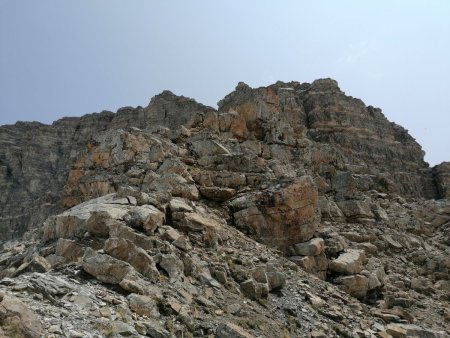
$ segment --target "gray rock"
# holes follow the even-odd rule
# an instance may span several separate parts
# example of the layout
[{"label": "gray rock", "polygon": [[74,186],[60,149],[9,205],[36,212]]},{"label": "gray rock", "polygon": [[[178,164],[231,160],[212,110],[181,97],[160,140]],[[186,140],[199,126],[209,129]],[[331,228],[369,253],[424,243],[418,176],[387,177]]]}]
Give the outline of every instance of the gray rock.
[{"label": "gray rock", "polygon": [[337,284],[340,284],[341,288],[346,292],[352,296],[359,298],[364,298],[367,293],[369,285],[368,278],[365,276],[356,274],[358,275],[344,276],[336,279]]},{"label": "gray rock", "polygon": [[184,276],[184,265],[182,261],[174,254],[159,254],[159,255],[155,257],[155,261],[168,275],[171,280],[176,279],[182,276]]},{"label": "gray rock", "polygon": [[5,337],[22,337],[39,338],[44,332],[39,319],[37,315],[27,308],[27,306],[15,297],[6,294],[2,292],[0,294],[0,334],[2,331]]},{"label": "gray rock", "polygon": [[113,284],[119,284],[127,274],[133,270],[131,265],[123,261],[114,258],[106,254],[100,254],[89,248],[87,248],[84,255],[82,259],[82,266],[84,270],[98,279],[103,282]]},{"label": "gray rock", "polygon": [[314,238],[306,242],[295,244],[293,247],[296,255],[309,256],[315,256],[320,254],[323,252],[325,244],[324,240],[321,238]]},{"label": "gray rock", "polygon": [[150,318],[159,318],[159,312],[156,303],[154,299],[148,296],[139,295],[132,293],[127,298],[130,309],[134,312],[141,316],[146,316]]},{"label": "gray rock", "polygon": [[348,274],[346,275],[355,274],[361,272],[363,268],[363,264],[365,260],[365,256],[364,251],[356,250],[349,249],[347,252],[343,253],[337,258],[331,261],[329,265],[329,269],[334,272],[341,274]]},{"label": "gray rock", "polygon": [[249,333],[242,328],[237,325],[230,323],[221,323],[217,328],[216,333],[216,337],[219,338],[254,338],[254,336]]},{"label": "gray rock", "polygon": [[151,256],[143,249],[137,246],[131,241],[127,239],[119,238],[110,238],[105,242],[104,251],[111,256],[120,260],[128,263],[136,269],[140,273],[152,281],[156,282],[159,278],[159,273],[153,260]]}]

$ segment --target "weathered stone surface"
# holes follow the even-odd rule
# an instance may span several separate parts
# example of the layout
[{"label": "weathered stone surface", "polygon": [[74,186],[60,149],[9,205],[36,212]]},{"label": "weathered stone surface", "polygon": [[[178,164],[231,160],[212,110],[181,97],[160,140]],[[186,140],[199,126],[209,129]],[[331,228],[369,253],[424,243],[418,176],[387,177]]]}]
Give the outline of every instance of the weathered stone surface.
[{"label": "weathered stone surface", "polygon": [[165,220],[165,214],[150,204],[144,206],[138,206],[132,209],[125,217],[125,221],[132,226],[138,228],[142,228],[146,234],[152,234],[160,226],[162,226]]},{"label": "weathered stone surface", "polygon": [[31,274],[29,279],[31,288],[34,292],[39,293],[49,298],[54,297],[60,297],[65,295],[76,290],[76,285],[72,284],[68,282],[62,278],[55,276],[43,273],[38,273],[36,272]]},{"label": "weathered stone surface", "polygon": [[318,255],[323,252],[325,244],[324,240],[321,238],[315,238],[303,243],[298,243],[293,246],[294,251],[296,255],[309,256],[314,256]]},{"label": "weathered stone surface", "polygon": [[313,235],[318,225],[319,218],[317,206],[318,199],[317,194],[317,189],[310,177],[306,176],[297,179],[292,182],[268,191],[263,194],[257,194],[253,196],[246,196],[233,200],[232,205],[237,211],[234,212],[234,219],[237,226],[247,231],[259,240],[267,244],[275,246],[285,250],[291,245],[297,243],[309,240]]},{"label": "weathered stone surface", "polygon": [[181,198],[173,198],[170,200],[169,207],[172,212],[192,212],[193,210],[193,208],[187,203],[189,202]]},{"label": "weathered stone surface", "polygon": [[236,195],[236,193],[235,189],[230,188],[208,187],[200,187],[199,189],[202,196],[208,199],[220,202],[222,202],[226,201],[230,199],[234,196]]},{"label": "weathered stone surface", "polygon": [[127,199],[119,198],[114,194],[110,194],[80,204],[56,216],[52,216],[47,219],[42,229],[42,235],[44,240],[60,238],[66,238],[81,237],[88,230],[87,226],[89,223],[89,229],[93,231],[95,235],[107,235],[107,227],[112,223],[123,218],[129,211],[130,204]]},{"label": "weathered stone surface", "polygon": [[36,256],[32,258],[30,262],[26,262],[19,266],[14,275],[18,275],[23,273],[32,272],[46,272],[51,269],[51,265],[44,257],[40,256]]},{"label": "weathered stone surface", "polygon": [[366,296],[369,286],[368,278],[365,276],[356,274],[355,275],[340,277],[335,281],[341,286],[344,291],[357,298],[363,298]]},{"label": "weathered stone surface", "polygon": [[242,328],[235,324],[231,323],[221,323],[217,328],[216,333],[216,337],[219,338],[254,338],[254,336],[249,333]]},{"label": "weathered stone surface", "polygon": [[289,257],[290,260],[307,272],[313,274],[322,279],[325,279],[328,266],[328,260],[324,253],[314,256],[293,256]]},{"label": "weathered stone surface", "polygon": [[77,241],[60,238],[57,243],[56,248],[56,255],[63,257],[66,261],[78,261],[83,255],[84,251],[82,247],[75,242]]},{"label": "weathered stone surface", "polygon": [[348,251],[339,255],[339,257],[331,261],[329,265],[330,270],[336,273],[349,275],[358,273],[362,271],[365,258],[364,252],[359,250],[348,250]]},{"label": "weathered stone surface", "polygon": [[424,329],[416,325],[406,324],[388,324],[387,326],[386,333],[390,334],[393,338],[406,338],[410,337],[427,338],[446,338],[450,336],[442,331],[441,332],[430,330]]},{"label": "weathered stone surface", "polygon": [[131,241],[127,239],[121,238],[110,238],[105,242],[104,251],[109,255],[122,261],[127,262],[137,270],[140,273],[152,281],[157,281],[159,277],[159,273],[153,260],[146,252],[145,250],[137,246]]},{"label": "weathered stone surface", "polygon": [[370,202],[368,199],[362,201],[356,200],[349,200],[337,202],[339,207],[350,222],[356,219],[371,219],[375,217],[371,209]]},{"label": "weathered stone surface", "polygon": [[286,274],[282,272],[282,270],[279,265],[273,262],[269,262],[266,267],[266,275],[270,291],[274,291],[282,289],[285,286],[286,282]]},{"label": "weathered stone surface", "polygon": [[182,261],[177,257],[173,254],[161,254],[155,257],[155,259],[156,263],[166,272],[170,279],[175,279],[179,277],[184,275],[184,265]]},{"label": "weathered stone surface", "polygon": [[128,303],[131,310],[141,316],[146,316],[150,318],[158,318],[159,314],[155,300],[148,296],[139,295],[132,293],[127,296]]},{"label": "weathered stone surface", "polygon": [[89,248],[87,248],[84,255],[82,259],[82,266],[84,270],[98,279],[103,282],[112,284],[116,284],[120,283],[125,276],[133,269],[128,263],[122,261],[105,254],[100,254]]},{"label": "weathered stone surface", "polygon": [[433,168],[433,173],[436,184],[439,197],[442,198],[450,199],[450,162],[444,162],[434,167]]},{"label": "weathered stone surface", "polygon": [[109,235],[113,238],[118,238],[130,240],[132,242],[137,246],[145,250],[149,250],[158,247],[158,241],[143,234],[138,232],[131,228],[119,223],[111,225]]},{"label": "weathered stone surface", "polygon": [[253,279],[249,279],[239,284],[242,293],[248,298],[254,300],[262,298],[267,296],[269,292],[269,286],[266,281],[266,283],[261,283]]},{"label": "weathered stone surface", "polygon": [[340,235],[336,233],[333,233],[328,235],[325,239],[325,249],[328,255],[334,256],[344,251],[349,246],[348,242],[345,237]]},{"label": "weathered stone surface", "polygon": [[39,318],[32,311],[28,309],[26,305],[16,298],[1,292],[0,293],[0,333],[4,333],[4,337],[20,337],[39,338],[44,333]]},{"label": "weathered stone surface", "polygon": [[418,292],[429,293],[433,291],[433,286],[430,280],[426,278],[422,277],[418,277],[416,278],[412,278],[410,284],[411,289],[418,291]]},{"label": "weathered stone surface", "polygon": [[180,224],[182,228],[188,231],[203,231],[209,229],[215,229],[220,228],[220,224],[212,218],[202,214],[198,213],[185,213],[183,218]]},{"label": "weathered stone surface", "polygon": [[[448,293],[450,261],[448,257],[450,204],[442,195],[447,182],[445,164],[431,170],[423,160],[423,152],[405,130],[387,121],[380,111],[344,94],[333,80],[325,79],[309,84],[279,82],[271,86],[253,89],[242,83],[219,104],[219,112],[166,92],[152,101],[159,116],[148,114],[147,108],[124,108],[116,114],[104,113],[78,119],[65,119],[50,127],[22,124],[0,130],[0,158],[0,227],[8,223],[14,233],[21,223],[24,231],[33,222],[31,230],[20,240],[0,244],[0,289],[16,296],[42,319],[43,335],[79,337],[118,335],[167,337],[213,336],[219,323],[235,322],[256,336],[365,336],[386,335],[386,322],[413,322],[437,331],[448,324]],[[43,256],[53,267],[40,263],[39,272],[23,273],[25,266]],[[33,146],[34,129],[46,137],[39,138],[41,150]],[[368,259],[351,255],[353,249],[364,250]],[[59,141],[44,139],[51,134]],[[43,215],[50,215],[43,227]]]}]

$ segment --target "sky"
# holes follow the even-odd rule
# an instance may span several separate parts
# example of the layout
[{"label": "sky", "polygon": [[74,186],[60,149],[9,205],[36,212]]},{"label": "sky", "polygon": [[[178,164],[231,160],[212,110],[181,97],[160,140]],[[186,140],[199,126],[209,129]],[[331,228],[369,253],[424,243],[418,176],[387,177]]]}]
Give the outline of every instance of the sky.
[{"label": "sky", "polygon": [[425,158],[432,166],[450,158],[450,0],[320,0],[314,1],[214,0],[75,0],[0,0],[0,124],[12,124],[19,120],[49,123],[64,116],[78,116],[104,110],[114,111],[123,106],[146,106],[151,97],[166,89],[213,107],[241,81],[253,87],[266,86],[279,80],[288,81],[311,82],[316,79],[330,77],[338,81],[341,89],[351,96],[360,98],[368,105],[380,107],[388,119],[404,126],[426,151]]}]

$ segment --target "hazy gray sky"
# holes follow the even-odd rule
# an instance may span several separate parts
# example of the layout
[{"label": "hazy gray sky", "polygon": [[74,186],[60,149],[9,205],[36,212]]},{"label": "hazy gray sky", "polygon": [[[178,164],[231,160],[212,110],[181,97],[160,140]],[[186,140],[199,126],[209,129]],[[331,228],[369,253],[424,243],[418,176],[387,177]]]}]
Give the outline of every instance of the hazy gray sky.
[{"label": "hazy gray sky", "polygon": [[11,124],[18,120],[35,120],[47,123],[64,116],[75,116],[106,109],[115,111],[122,106],[147,105],[151,97],[165,89],[190,97],[211,106],[232,90],[240,80],[254,87],[268,85],[278,80],[308,82],[320,77],[333,77],[347,94],[363,99],[366,104],[381,107],[388,118],[406,127],[427,152],[426,160],[432,164],[450,159],[450,0],[299,1],[254,1],[119,0],[0,0],[0,124]]}]

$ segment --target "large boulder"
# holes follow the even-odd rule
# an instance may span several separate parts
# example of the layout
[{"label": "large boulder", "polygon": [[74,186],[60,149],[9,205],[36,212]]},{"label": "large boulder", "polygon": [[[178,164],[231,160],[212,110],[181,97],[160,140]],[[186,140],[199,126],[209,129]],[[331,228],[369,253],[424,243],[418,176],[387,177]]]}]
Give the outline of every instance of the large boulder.
[{"label": "large boulder", "polygon": [[15,337],[38,338],[44,334],[40,321],[36,314],[31,311],[25,304],[15,297],[6,294],[0,291],[0,335],[7,337]]},{"label": "large boulder", "polygon": [[133,206],[127,198],[120,198],[113,194],[108,195],[93,199],[75,206],[58,215],[49,217],[45,222],[42,231],[42,239],[45,241],[60,238],[80,238],[88,231],[94,235],[106,236],[108,233],[108,226],[115,221],[121,220],[129,213]]},{"label": "large boulder", "polygon": [[364,251],[358,250],[351,250],[351,249],[344,253],[343,253],[337,258],[331,261],[329,265],[329,269],[334,272],[340,274],[344,274],[348,275],[360,273],[363,268],[363,264],[365,260],[365,256]]},{"label": "large boulder", "polygon": [[363,275],[356,274],[356,275],[338,277],[335,281],[343,290],[352,296],[356,298],[362,299],[366,296],[369,289],[369,281],[367,277]]},{"label": "large boulder", "polygon": [[234,211],[234,219],[236,226],[244,230],[252,235],[258,240],[266,244],[277,247],[285,251],[292,245],[298,243],[307,241],[312,238],[317,228],[320,218],[317,205],[318,203],[318,193],[315,184],[310,176],[302,176],[287,183],[281,184],[256,194],[242,196],[234,200],[231,204]]},{"label": "large boulder", "polygon": [[298,243],[293,246],[293,249],[296,255],[307,256],[316,256],[322,253],[324,249],[325,243],[323,239],[321,238],[315,238],[303,243]]},{"label": "large boulder", "polygon": [[140,273],[151,280],[156,282],[159,277],[159,273],[153,260],[151,256],[147,254],[145,250],[137,246],[131,241],[127,239],[121,238],[110,238],[105,242],[104,251],[109,255],[122,261],[128,262],[132,266]]},{"label": "large boulder", "polygon": [[312,274],[316,275],[319,279],[325,280],[327,272],[328,264],[328,260],[324,252],[320,254],[315,256],[292,256],[288,258],[305,271]]},{"label": "large boulder", "polygon": [[146,316],[150,318],[155,318],[159,317],[159,313],[156,301],[152,298],[148,296],[139,295],[132,292],[127,298],[130,309],[134,312],[141,316]]}]

